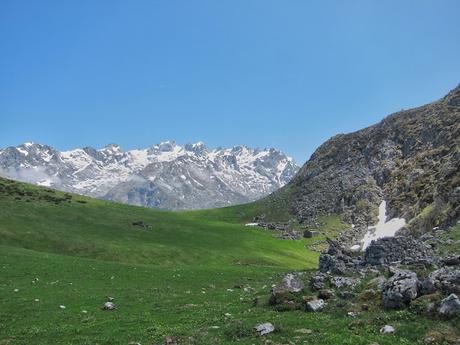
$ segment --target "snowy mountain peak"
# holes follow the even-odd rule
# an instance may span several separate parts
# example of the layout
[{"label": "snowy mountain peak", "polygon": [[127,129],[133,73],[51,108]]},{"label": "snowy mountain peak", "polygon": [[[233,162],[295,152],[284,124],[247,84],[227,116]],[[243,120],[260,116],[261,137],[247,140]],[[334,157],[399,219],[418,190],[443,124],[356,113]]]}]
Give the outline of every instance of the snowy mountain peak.
[{"label": "snowy mountain peak", "polygon": [[203,142],[191,143],[182,147],[174,141],[164,141],[148,148],[125,151],[116,144],[110,144],[101,149],[86,147],[60,152],[49,146],[33,143],[27,143],[14,147],[0,149],[0,175],[6,177],[91,196],[144,206],[172,209],[208,208],[252,201],[270,193],[286,184],[299,169],[292,158],[275,149],[254,149],[241,145],[230,148],[209,149]]},{"label": "snowy mountain peak", "polygon": [[122,152],[122,151],[119,145],[117,144],[112,143],[107,145],[102,149],[99,151],[110,151],[116,153]]},{"label": "snowy mountain peak", "polygon": [[159,150],[163,152],[170,152],[174,151],[174,150],[177,146],[175,141],[167,141],[157,144],[156,146],[158,149]]},{"label": "snowy mountain peak", "polygon": [[185,148],[186,151],[193,152],[197,154],[201,155],[209,151],[208,150],[208,149],[204,142],[200,141],[199,142],[191,144],[191,143],[186,144],[184,148]]}]

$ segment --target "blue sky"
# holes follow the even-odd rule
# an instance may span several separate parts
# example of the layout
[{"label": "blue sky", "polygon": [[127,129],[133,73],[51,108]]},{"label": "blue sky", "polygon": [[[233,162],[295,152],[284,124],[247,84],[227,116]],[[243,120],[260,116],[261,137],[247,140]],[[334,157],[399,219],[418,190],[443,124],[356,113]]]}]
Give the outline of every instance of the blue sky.
[{"label": "blue sky", "polygon": [[0,5],[0,147],[16,145],[26,141],[45,143],[60,149],[87,146],[101,147],[108,143],[116,142],[126,149],[146,146],[169,139],[184,143],[202,140],[212,147],[242,144],[255,147],[276,147],[294,156],[302,164],[317,146],[334,134],[353,131],[372,124],[392,112],[426,103],[441,97],[460,82],[460,0],[369,1],[239,0],[205,1],[183,0],[117,1],[113,0],[51,1],[1,0]]}]

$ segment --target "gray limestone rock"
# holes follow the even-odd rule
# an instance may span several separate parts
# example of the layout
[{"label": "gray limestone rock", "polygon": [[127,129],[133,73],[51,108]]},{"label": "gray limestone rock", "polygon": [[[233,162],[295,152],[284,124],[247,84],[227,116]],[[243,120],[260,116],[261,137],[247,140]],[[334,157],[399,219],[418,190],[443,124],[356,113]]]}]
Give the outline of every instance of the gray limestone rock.
[{"label": "gray limestone rock", "polygon": [[384,287],[383,294],[383,303],[385,308],[394,309],[400,308],[408,305],[411,301],[417,297],[418,293],[418,283],[417,274],[414,272],[402,270],[398,270],[387,282]]}]

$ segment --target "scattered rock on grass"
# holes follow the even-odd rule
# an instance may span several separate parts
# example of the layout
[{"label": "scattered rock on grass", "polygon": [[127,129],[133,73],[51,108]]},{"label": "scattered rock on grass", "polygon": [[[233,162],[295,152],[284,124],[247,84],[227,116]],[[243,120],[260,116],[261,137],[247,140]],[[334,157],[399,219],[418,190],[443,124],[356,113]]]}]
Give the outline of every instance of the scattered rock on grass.
[{"label": "scattered rock on grass", "polygon": [[269,323],[264,323],[255,326],[255,330],[261,335],[264,335],[273,332],[275,328],[274,328],[273,324]]},{"label": "scattered rock on grass", "polygon": [[108,310],[108,311],[116,309],[116,307],[114,303],[112,302],[108,302],[104,303],[104,304],[102,309],[104,310]]},{"label": "scattered rock on grass", "polygon": [[279,293],[290,292],[296,293],[301,291],[304,289],[304,285],[302,281],[297,275],[290,273],[289,272],[283,279],[282,283],[278,285],[273,288],[273,294]]},{"label": "scattered rock on grass", "polygon": [[325,303],[323,299],[315,299],[317,300],[313,300],[306,303],[307,309],[308,311],[315,312],[321,311],[325,307]]},{"label": "scattered rock on grass", "polygon": [[337,276],[331,278],[331,285],[337,288],[349,287],[353,287],[356,286],[359,281],[358,279],[347,277]]},{"label": "scattered rock on grass", "polygon": [[390,325],[386,325],[384,326],[380,329],[380,333],[383,334],[391,334],[395,332],[396,331],[394,327]]}]

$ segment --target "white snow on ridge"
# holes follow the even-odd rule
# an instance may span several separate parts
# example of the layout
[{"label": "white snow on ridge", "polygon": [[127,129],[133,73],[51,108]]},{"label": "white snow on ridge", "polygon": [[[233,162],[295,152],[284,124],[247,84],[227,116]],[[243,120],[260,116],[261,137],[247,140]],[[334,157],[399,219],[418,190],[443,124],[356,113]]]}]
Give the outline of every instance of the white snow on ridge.
[{"label": "white snow on ridge", "polygon": [[382,201],[379,207],[378,223],[374,226],[369,227],[367,232],[361,242],[362,244],[362,250],[364,250],[369,246],[372,241],[382,238],[387,237],[394,237],[397,231],[401,229],[406,223],[405,219],[401,218],[394,218],[386,222],[386,201]]},{"label": "white snow on ridge", "polygon": [[24,156],[28,156],[29,152],[19,147],[16,147],[16,150],[23,154]]},{"label": "white snow on ridge", "polygon": [[[293,159],[274,149],[253,149],[242,145],[231,148],[208,149],[203,142],[181,146],[172,141],[167,141],[146,148],[123,151],[117,144],[110,144],[101,149],[87,148],[78,148],[61,152],[45,145],[27,143],[14,148],[21,154],[10,155],[7,150],[0,149],[1,161],[18,173],[8,177],[68,191],[75,192],[94,197],[105,197],[110,193],[125,190],[116,188],[122,183],[127,183],[125,188],[141,184],[141,189],[155,188],[144,183],[155,183],[156,187],[169,189],[173,198],[176,193],[188,193],[189,200],[199,195],[216,195],[217,202],[232,204],[229,199],[250,201],[262,197],[286,184],[298,169]],[[135,175],[145,180],[132,180]],[[40,174],[29,170],[39,168]]]}]

